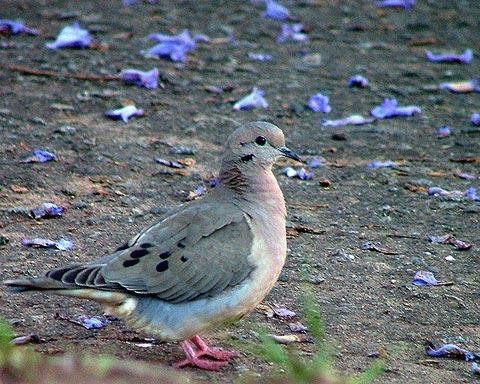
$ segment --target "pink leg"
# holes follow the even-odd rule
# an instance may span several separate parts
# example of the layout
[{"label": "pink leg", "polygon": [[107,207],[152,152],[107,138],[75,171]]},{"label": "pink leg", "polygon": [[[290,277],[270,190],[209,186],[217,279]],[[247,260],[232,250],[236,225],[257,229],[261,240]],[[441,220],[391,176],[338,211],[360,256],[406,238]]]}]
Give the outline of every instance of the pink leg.
[{"label": "pink leg", "polygon": [[224,361],[213,361],[206,359],[201,359],[199,354],[196,353],[189,342],[190,341],[183,341],[179,343],[185,354],[187,358],[174,364],[174,368],[182,368],[186,366],[192,366],[207,370],[217,371],[224,366],[228,365],[228,362]]},{"label": "pink leg", "polygon": [[197,335],[190,340],[198,349],[197,356],[207,356],[220,361],[228,361],[234,358],[239,356],[237,352],[233,351],[224,351],[218,348],[210,347]]}]

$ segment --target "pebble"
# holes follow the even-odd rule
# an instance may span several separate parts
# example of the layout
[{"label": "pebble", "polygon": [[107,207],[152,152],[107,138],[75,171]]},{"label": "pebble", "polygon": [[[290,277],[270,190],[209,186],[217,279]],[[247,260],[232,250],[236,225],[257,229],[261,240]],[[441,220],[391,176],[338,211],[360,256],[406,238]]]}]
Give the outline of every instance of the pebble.
[{"label": "pebble", "polygon": [[66,125],[62,125],[64,126],[60,126],[57,130],[56,128],[55,133],[65,134],[69,134],[71,135],[75,134],[77,130],[75,127]]},{"label": "pebble", "polygon": [[450,256],[446,256],[445,259],[447,261],[451,262],[455,261],[455,258],[453,256],[449,255]]}]

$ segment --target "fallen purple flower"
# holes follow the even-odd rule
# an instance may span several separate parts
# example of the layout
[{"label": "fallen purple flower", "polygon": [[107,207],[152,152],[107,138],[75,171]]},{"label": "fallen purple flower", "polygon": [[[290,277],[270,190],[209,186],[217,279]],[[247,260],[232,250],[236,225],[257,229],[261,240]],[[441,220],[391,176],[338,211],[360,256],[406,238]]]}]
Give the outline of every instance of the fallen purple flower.
[{"label": "fallen purple flower", "polygon": [[471,374],[480,375],[480,368],[478,364],[476,363],[472,363],[471,367],[471,371],[473,373]]},{"label": "fallen purple flower", "polygon": [[42,341],[38,335],[34,333],[24,336],[20,336],[16,337],[10,341],[10,344],[15,345],[23,345],[31,343],[36,344],[40,343]]},{"label": "fallen purple flower", "polygon": [[454,176],[465,180],[473,180],[477,179],[477,176],[472,175],[464,172],[458,171],[453,172]]},{"label": "fallen purple flower", "polygon": [[442,126],[442,127],[437,128],[437,137],[442,138],[443,138],[447,137],[451,135],[451,131],[450,127],[446,126]]},{"label": "fallen purple flower", "polygon": [[448,53],[439,54],[435,54],[430,51],[426,50],[426,55],[427,59],[433,62],[454,63],[468,64],[472,61],[473,57],[473,51],[470,49],[466,49],[462,54]]},{"label": "fallen purple flower", "polygon": [[288,40],[303,42],[308,41],[308,36],[304,33],[302,31],[304,27],[300,22],[296,24],[290,25],[286,24],[282,24],[280,33],[277,37],[277,42],[282,43]]},{"label": "fallen purple flower", "polygon": [[266,19],[270,19],[277,20],[281,21],[289,19],[290,15],[288,9],[284,6],[280,4],[273,0],[267,0],[266,3],[266,10],[262,13],[262,17]]},{"label": "fallen purple flower", "polygon": [[480,124],[480,113],[472,113],[470,120],[473,125],[475,125],[479,126]]},{"label": "fallen purple flower", "polygon": [[348,81],[348,85],[350,88],[355,87],[364,88],[368,86],[368,80],[364,77],[360,75],[354,75],[356,76],[352,76]]},{"label": "fallen purple flower", "polygon": [[78,21],[70,26],[65,27],[62,29],[54,42],[45,44],[48,49],[70,48],[88,48],[91,43],[91,38],[89,32],[86,30],[81,28]]},{"label": "fallen purple flower", "polygon": [[336,120],[323,120],[322,123],[323,126],[328,126],[333,127],[349,125],[360,125],[372,123],[375,119],[367,118],[362,117],[364,116],[358,115],[352,115],[345,118]]},{"label": "fallen purple flower", "polygon": [[455,239],[450,239],[449,242],[449,244],[453,245],[456,249],[463,251],[465,250],[469,250],[473,245],[473,244],[465,242],[461,240]]},{"label": "fallen purple flower", "polygon": [[429,187],[428,190],[428,195],[433,196],[437,195],[440,196],[445,196],[449,194],[450,192],[442,188],[438,187]]},{"label": "fallen purple flower", "polygon": [[83,326],[84,328],[89,330],[94,329],[99,329],[104,327],[110,322],[105,317],[95,316],[91,317],[85,316],[78,316],[70,321],[74,323]]},{"label": "fallen purple flower", "polygon": [[264,91],[254,87],[251,94],[248,95],[238,101],[233,105],[233,109],[237,111],[250,109],[255,108],[268,108],[268,103],[264,97],[265,93]]},{"label": "fallen purple flower", "polygon": [[34,36],[39,34],[39,32],[35,29],[34,29],[27,27],[22,23],[21,22],[3,19],[1,19],[0,22],[0,34],[10,34],[15,35],[25,33],[23,34],[34,35]]},{"label": "fallen purple flower", "polygon": [[316,94],[310,97],[307,104],[308,107],[315,112],[329,113],[331,111],[331,107],[329,104],[329,97],[323,95],[319,93]]},{"label": "fallen purple flower", "polygon": [[119,109],[112,110],[105,112],[105,116],[109,117],[113,119],[120,119],[125,123],[127,123],[130,118],[135,117],[143,116],[144,114],[144,110],[142,109],[138,109],[133,105],[129,105]]},{"label": "fallen purple flower", "polygon": [[476,92],[480,93],[480,80],[478,79],[474,79],[472,80],[457,82],[441,83],[439,87],[441,89],[450,91],[454,93],[465,93]]},{"label": "fallen purple flower", "polygon": [[158,33],[149,34],[148,39],[160,42],[148,50],[144,55],[148,57],[156,57],[168,59],[175,62],[186,62],[186,54],[190,51],[196,49],[196,42],[208,42],[209,40],[207,36],[203,35],[197,35],[192,38],[189,31],[185,29],[180,34],[172,36]]},{"label": "fallen purple flower", "polygon": [[315,173],[306,171],[303,167],[297,170],[291,167],[286,167],[283,172],[288,178],[297,178],[303,180],[309,180],[313,178]]},{"label": "fallen purple flower", "polygon": [[418,286],[434,285],[438,285],[438,281],[437,280],[431,272],[427,271],[417,271],[412,281],[412,284]]},{"label": "fallen purple flower", "polygon": [[450,240],[452,236],[448,234],[444,235],[438,236],[433,235],[429,235],[427,236],[427,240],[435,244],[446,244]]},{"label": "fallen purple flower", "polygon": [[129,69],[123,70],[120,74],[121,78],[125,84],[132,84],[150,89],[154,89],[158,87],[158,82],[159,72],[157,68],[155,68],[149,71],[142,71],[133,69]]},{"label": "fallen purple flower", "polygon": [[292,332],[296,332],[303,333],[307,331],[307,327],[298,321],[294,322],[292,322],[288,324],[289,328]]},{"label": "fallen purple flower", "polygon": [[268,54],[257,53],[249,52],[247,55],[250,60],[255,61],[267,62],[272,60],[272,55]]},{"label": "fallen purple flower", "polygon": [[383,162],[381,161],[376,160],[367,164],[367,167],[372,169],[389,168],[393,168],[398,166],[399,164],[393,161],[389,160]]},{"label": "fallen purple flower", "polygon": [[167,160],[162,158],[156,157],[155,160],[157,163],[173,168],[183,168],[185,167],[181,164],[175,161]]},{"label": "fallen purple flower", "polygon": [[32,209],[30,213],[32,217],[36,219],[43,218],[49,218],[54,217],[61,216],[65,210],[66,209],[62,207],[52,203],[43,203],[40,207],[33,209]]},{"label": "fallen purple flower", "polygon": [[462,359],[466,361],[470,361],[480,359],[480,355],[461,348],[453,344],[443,344],[440,348],[436,349],[432,343],[429,343],[425,350],[427,355],[433,357],[442,357],[457,358]]},{"label": "fallen purple flower", "polygon": [[42,238],[35,238],[31,239],[22,239],[22,243],[24,246],[38,248],[56,248],[63,251],[68,251],[73,249],[73,242],[67,239],[62,238],[58,241],[53,241],[48,239]]},{"label": "fallen purple flower", "polygon": [[318,156],[317,156],[309,159],[307,159],[307,167],[311,169],[320,167],[325,166],[326,161],[325,158]]},{"label": "fallen purple flower", "polygon": [[292,318],[296,316],[296,314],[295,312],[288,309],[274,304],[271,307],[275,315],[281,318]]},{"label": "fallen purple flower", "polygon": [[398,107],[398,101],[395,99],[384,99],[383,103],[379,106],[376,107],[371,110],[371,115],[375,117],[380,119],[384,119],[399,116],[410,116],[421,113],[421,109],[418,107],[413,105],[409,106],[402,107]]},{"label": "fallen purple flower", "polygon": [[480,201],[480,197],[477,193],[477,189],[474,187],[470,187],[465,191],[464,195],[467,199],[475,201]]},{"label": "fallen purple flower", "polygon": [[214,188],[220,184],[220,180],[219,177],[215,176],[212,177],[207,180],[207,181],[210,188]]},{"label": "fallen purple flower", "polygon": [[375,1],[375,5],[380,8],[390,7],[399,8],[410,9],[414,6],[416,1],[414,0],[385,0],[381,1]]},{"label": "fallen purple flower", "polygon": [[33,151],[33,155],[24,160],[23,162],[28,163],[42,163],[56,160],[56,156],[53,153],[38,149]]}]

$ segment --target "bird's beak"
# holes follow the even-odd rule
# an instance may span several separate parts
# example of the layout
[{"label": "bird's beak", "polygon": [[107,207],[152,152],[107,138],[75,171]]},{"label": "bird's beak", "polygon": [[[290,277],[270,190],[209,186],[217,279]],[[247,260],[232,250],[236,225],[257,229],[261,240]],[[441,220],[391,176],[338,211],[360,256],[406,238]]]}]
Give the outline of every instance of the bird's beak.
[{"label": "bird's beak", "polygon": [[278,147],[277,150],[284,156],[293,159],[297,161],[302,162],[301,158],[294,152],[289,149],[290,148],[284,147]]}]

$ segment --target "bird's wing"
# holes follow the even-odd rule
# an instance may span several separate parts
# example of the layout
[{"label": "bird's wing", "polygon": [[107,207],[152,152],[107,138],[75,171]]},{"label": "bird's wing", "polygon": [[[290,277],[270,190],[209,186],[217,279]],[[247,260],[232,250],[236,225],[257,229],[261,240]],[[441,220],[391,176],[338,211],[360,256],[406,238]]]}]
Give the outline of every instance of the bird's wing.
[{"label": "bird's wing", "polygon": [[58,269],[49,272],[46,277],[62,282],[64,288],[83,287],[117,291],[131,291],[132,293],[154,295],[163,300],[175,303],[218,295],[226,289],[240,283],[249,276],[254,267],[249,260],[253,238],[250,226],[244,214],[233,205],[215,201],[206,201],[201,204],[189,204],[162,221],[146,229],[130,241],[128,247],[93,263]]}]

